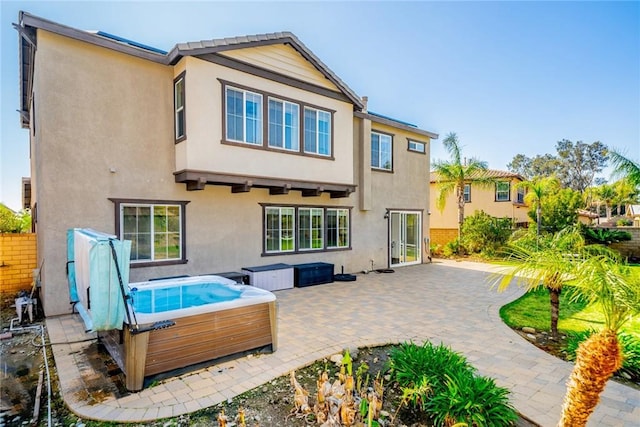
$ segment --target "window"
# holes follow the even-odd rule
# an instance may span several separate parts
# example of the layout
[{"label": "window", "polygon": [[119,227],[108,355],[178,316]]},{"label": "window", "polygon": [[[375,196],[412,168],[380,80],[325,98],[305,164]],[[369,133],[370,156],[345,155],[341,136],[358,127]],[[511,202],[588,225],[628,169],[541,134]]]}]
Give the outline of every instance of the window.
[{"label": "window", "polygon": [[373,168],[387,170],[392,170],[392,138],[390,135],[372,132],[371,137],[371,165]]},{"label": "window", "polygon": [[264,206],[265,223],[264,228],[264,240],[265,254],[274,254],[290,252],[301,253],[301,252],[346,249],[350,249],[350,208],[315,207],[303,206]]},{"label": "window", "polygon": [[408,140],[408,150],[411,151],[422,153],[426,153],[426,147],[425,143],[411,140]]},{"label": "window", "polygon": [[186,127],[185,96],[185,72],[182,72],[174,81],[174,100],[175,120],[174,124],[175,128],[175,141],[179,142],[186,139]]},{"label": "window", "polygon": [[290,207],[267,207],[265,210],[265,221],[266,225],[265,240],[265,244],[266,252],[290,252],[295,250],[294,234],[295,218],[295,209]]},{"label": "window", "polygon": [[465,184],[464,187],[463,192],[464,202],[467,203],[471,202],[471,185],[469,184]]},{"label": "window", "polygon": [[496,201],[509,201],[510,199],[510,183],[508,182],[497,182],[496,185]]},{"label": "window", "polygon": [[187,202],[176,202],[112,199],[116,206],[116,233],[120,239],[131,241],[131,266],[152,265],[158,263],[186,263],[185,244],[184,238],[186,229],[184,212]]},{"label": "window", "polygon": [[226,140],[245,142],[252,144],[261,145],[263,129],[262,122],[262,95],[248,91],[227,87],[226,90]]},{"label": "window", "polygon": [[524,204],[524,199],[526,192],[525,194],[525,189],[521,187],[518,187],[517,190],[517,203],[520,204]]},{"label": "window", "polygon": [[292,103],[269,98],[268,104],[269,106],[268,113],[268,121],[269,125],[268,132],[268,144],[270,147],[281,148],[288,150],[299,151],[299,105]]},{"label": "window", "polygon": [[323,217],[324,213],[322,208],[298,208],[298,242],[300,250],[324,249],[323,222]]},{"label": "window", "polygon": [[308,107],[304,107],[304,151],[307,153],[329,156],[331,155],[331,113]]},{"label": "window", "polygon": [[327,248],[345,248],[349,247],[349,211],[346,209],[327,209]]}]

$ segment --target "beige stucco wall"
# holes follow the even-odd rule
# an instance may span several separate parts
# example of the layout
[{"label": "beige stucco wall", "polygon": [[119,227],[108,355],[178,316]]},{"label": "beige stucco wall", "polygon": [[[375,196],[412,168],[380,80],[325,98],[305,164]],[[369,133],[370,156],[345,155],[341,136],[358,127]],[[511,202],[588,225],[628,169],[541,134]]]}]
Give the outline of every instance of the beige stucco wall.
[{"label": "beige stucco wall", "polygon": [[[377,268],[388,267],[388,222],[384,218],[386,209],[423,211],[423,237],[428,237],[429,224],[428,151],[426,155],[407,152],[407,136],[428,143],[427,138],[374,124],[373,128],[394,134],[394,173],[371,172],[369,164],[370,135],[360,132],[372,126],[353,117],[351,105],[228,70],[199,60],[187,61],[174,68],[160,65],[39,30],[34,88],[36,100],[36,134],[33,140],[33,200],[38,204],[38,264],[44,260],[41,294],[47,316],[71,312],[66,275],[66,230],[75,227],[89,227],[109,233],[115,233],[115,210],[110,198],[188,201],[185,212],[187,264],[131,268],[130,280],[137,281],[163,276],[238,271],[243,267],[283,262],[293,264],[318,261],[333,263],[336,271],[355,272],[370,268],[371,258]],[[217,77],[299,99],[335,110],[335,161],[320,160],[220,144],[221,132],[221,87]],[[334,206],[351,208],[351,250],[271,256],[262,256],[263,214],[261,203],[275,203],[283,205]],[[297,179],[351,183],[371,189],[366,207],[361,205],[359,190],[348,198],[304,197],[297,190],[285,195],[270,196],[267,189],[254,189],[247,193],[233,194],[228,186],[208,186],[202,191],[186,191],[186,185],[174,183],[173,171],[187,165],[198,169],[207,168],[238,174],[287,177]],[[187,141],[174,145],[173,122],[173,80],[182,66],[187,68]]]},{"label": "beige stucco wall", "polygon": [[[238,174],[261,177],[273,177],[286,179],[348,184],[353,184],[353,160],[351,146],[353,108],[351,104],[292,87],[276,82],[231,69],[193,57],[184,58],[176,69],[175,76],[186,69],[186,110],[187,139],[179,144],[180,155],[176,159],[176,171],[187,169],[227,174]],[[219,79],[256,90],[270,93],[294,100],[304,102],[328,110],[336,111],[333,117],[333,159],[304,156],[287,152],[283,150],[275,151],[257,149],[250,144],[242,145],[219,144],[224,137],[223,106],[223,87]],[[263,104],[267,102],[266,95],[263,99]],[[266,123],[267,117],[262,118]]]},{"label": "beige stucco wall", "polygon": [[[527,214],[529,207],[514,203],[517,198],[516,180],[512,179],[511,188],[511,200],[502,202],[495,201],[495,186],[484,188],[472,184],[471,191],[471,202],[465,203],[464,212],[466,217],[472,216],[477,211],[483,211],[492,216],[500,218],[508,218],[512,219],[516,222],[529,222],[530,220]],[[458,225],[457,201],[453,192],[447,199],[446,206],[442,212],[436,207],[439,190],[437,184],[433,183],[431,185],[430,203],[431,209],[431,227],[442,229],[457,229]]]},{"label": "beige stucco wall", "polygon": [[152,63],[39,30],[35,75],[36,124],[35,149],[35,198],[37,205],[37,220],[39,265],[44,258],[43,276],[44,306],[47,314],[59,314],[70,310],[65,272],[66,254],[66,229],[74,227],[89,227],[108,232],[114,232],[114,206],[109,197],[123,198],[140,197],[155,199],[184,197],[172,174],[174,166],[172,104],[172,69]]}]

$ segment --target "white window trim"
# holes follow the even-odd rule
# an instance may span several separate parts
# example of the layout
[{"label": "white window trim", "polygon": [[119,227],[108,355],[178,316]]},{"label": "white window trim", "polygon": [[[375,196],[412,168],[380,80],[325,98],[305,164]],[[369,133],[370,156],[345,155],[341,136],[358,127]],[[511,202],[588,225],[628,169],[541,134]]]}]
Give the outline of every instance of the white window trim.
[{"label": "white window trim", "polygon": [[[510,201],[510,199],[511,183],[507,181],[500,181],[496,182],[496,188],[495,199],[497,202],[501,202]],[[500,184],[506,184],[507,186],[507,190],[505,191],[499,191],[499,188]],[[504,199],[500,198],[499,194],[506,194],[506,199]]]},{"label": "white window trim", "polygon": [[[242,143],[254,146],[263,146],[264,130],[263,124],[264,119],[263,114],[264,95],[260,93],[228,85],[229,86],[225,86],[225,95],[224,99],[225,105],[225,139],[229,141]],[[229,112],[227,108],[226,110],[228,91],[231,90],[242,93],[242,140],[234,139],[230,138],[228,126],[229,126]],[[260,115],[257,135],[259,140],[256,142],[247,141],[247,131],[246,127],[247,115],[246,106],[247,98],[247,94],[255,95],[260,98],[260,104],[258,110]]]},{"label": "white window trim", "polygon": [[408,142],[408,150],[411,151],[419,153],[426,153],[426,144],[423,142],[413,140],[409,139]]},{"label": "white window trim", "polygon": [[[174,82],[174,136],[176,141],[181,141],[186,138],[186,109],[185,111],[186,97],[185,76],[183,72]],[[178,97],[178,86],[180,83],[182,86],[181,95],[182,101],[182,105],[178,107],[177,103]],[[179,125],[178,127],[179,120],[178,118],[181,113],[182,115],[182,124],[183,126],[182,133],[179,133]]]},{"label": "white window trim", "polygon": [[[371,166],[373,169],[385,171],[393,171],[393,136],[391,135],[375,131],[371,131],[371,136],[378,135],[378,157],[377,162],[379,166]],[[380,148],[382,145],[382,137],[389,138],[390,144],[390,150],[389,154],[390,158],[390,164],[388,168],[381,166],[382,158],[382,151]]]},{"label": "white window trim", "polygon": [[[471,184],[464,184],[463,191],[463,195],[465,203],[470,203],[471,201]],[[465,190],[469,189],[468,190],[468,191]]]},{"label": "white window trim", "polygon": [[327,217],[329,212],[334,211],[336,212],[336,221],[337,219],[336,228],[337,233],[336,238],[336,242],[338,242],[340,233],[340,215],[342,211],[346,213],[345,219],[346,218],[347,225],[346,232],[347,230],[346,244],[342,246],[328,246],[329,234],[329,230],[325,228],[325,232],[327,236],[327,249],[342,249],[350,247],[350,232],[350,219],[349,210],[344,208],[327,208],[326,213]]},{"label": "white window trim", "polygon": [[[296,152],[300,152],[300,105],[296,103],[269,96],[267,99],[267,144],[270,148]],[[274,101],[280,103],[282,106],[282,114],[281,118],[282,122],[282,147],[276,145],[272,145],[269,139],[271,132],[271,110],[269,106],[270,101]],[[297,144],[292,148],[287,148],[286,131],[287,127],[286,122],[286,109],[287,105],[294,106],[297,108],[297,114],[295,115],[297,122],[298,122],[294,133],[292,130],[291,136],[295,135],[296,139],[295,143]]]},{"label": "white window trim", "polygon": [[[182,232],[183,228],[183,223],[184,217],[183,206],[179,204],[149,203],[120,203],[120,223],[119,238],[124,239],[125,230],[124,213],[124,208],[129,207],[146,207],[150,208],[150,227],[149,231],[150,239],[150,259],[142,259],[130,260],[130,264],[147,263],[157,263],[178,261],[183,259],[183,241],[184,237]],[[179,255],[175,258],[170,258],[156,259],[155,252],[155,236],[156,234],[154,230],[155,225],[154,220],[154,209],[157,207],[166,207],[164,208],[174,207],[178,208],[179,214],[179,225],[178,229],[179,239]]]},{"label": "white window trim", "polygon": [[[304,106],[303,112],[303,150],[306,153],[320,156],[329,157],[332,155],[332,146],[331,142],[332,136],[332,115],[330,111],[320,109],[308,106]],[[307,130],[305,125],[306,123],[306,116],[304,113],[307,110],[315,112],[315,119],[314,146],[314,151],[308,151],[306,145],[306,138]],[[328,133],[328,153],[320,153],[320,125],[320,113],[325,113],[328,117],[328,122],[329,126]]]}]

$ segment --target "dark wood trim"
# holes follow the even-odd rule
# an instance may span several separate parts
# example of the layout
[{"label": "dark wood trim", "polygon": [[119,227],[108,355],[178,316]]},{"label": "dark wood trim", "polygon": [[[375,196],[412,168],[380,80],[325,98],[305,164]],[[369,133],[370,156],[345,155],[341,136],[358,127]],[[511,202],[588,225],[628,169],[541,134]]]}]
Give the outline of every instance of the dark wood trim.
[{"label": "dark wood trim", "polygon": [[[173,80],[174,106],[174,138],[176,144],[183,141],[187,139],[187,126],[186,103],[186,69]],[[183,116],[183,135],[177,138],[177,117],[176,112],[177,108],[176,101],[176,83],[180,80],[182,80],[182,94],[183,108],[182,112]]]},{"label": "dark wood trim", "polygon": [[394,153],[395,143],[394,138],[395,140],[395,134],[390,133],[373,129],[372,128],[371,134],[375,133],[388,136],[391,138],[391,169],[387,169],[379,167],[370,166],[372,170],[377,171],[389,173],[394,173],[394,169],[395,157]]},{"label": "dark wood trim", "polygon": [[[261,257],[282,256],[315,253],[325,253],[352,250],[352,212],[353,206],[310,205],[302,204],[298,204],[266,203],[262,202],[258,204],[262,207],[262,250]],[[294,246],[294,250],[290,251],[274,252],[266,252],[265,230],[266,224],[266,219],[265,208],[269,207],[286,208],[293,208],[297,226],[298,222],[299,208],[319,208],[323,209],[323,240],[325,247],[321,249],[299,249],[298,234],[297,227],[294,231],[295,237]],[[328,236],[326,224],[327,214],[327,210],[348,210],[349,236],[349,245],[345,247],[326,248],[326,244]]]},{"label": "dark wood trim", "polygon": [[[420,141],[415,139],[407,138],[407,151],[410,152],[419,154],[426,155],[426,152],[428,144],[426,142]],[[416,150],[410,148],[410,144],[411,142],[423,144],[424,146],[424,151],[420,151]]]},{"label": "dark wood trim", "polygon": [[176,183],[185,183],[188,189],[196,190],[204,188],[205,184],[214,185],[221,185],[230,186],[232,193],[248,192],[253,188],[263,188],[275,191],[271,194],[286,194],[283,192],[277,192],[285,188],[297,191],[311,190],[306,193],[308,197],[312,196],[312,191],[319,195],[323,192],[331,193],[332,198],[347,197],[352,193],[356,191],[357,186],[352,184],[347,184],[307,181],[302,181],[287,179],[229,174],[222,174],[213,172],[192,170],[181,170],[174,173]]},{"label": "dark wood trim", "polygon": [[111,198],[107,198],[114,203],[114,216],[115,222],[114,229],[114,233],[120,240],[121,238],[120,205],[125,204],[164,205],[179,205],[181,208],[181,259],[177,260],[166,260],[142,262],[130,262],[131,269],[132,268],[169,265],[184,264],[188,262],[187,256],[186,233],[186,205],[191,201],[181,200],[183,201],[169,200],[145,199]]},{"label": "dark wood trim", "polygon": [[315,85],[311,83],[287,76],[276,72],[261,68],[245,62],[215,53],[206,53],[208,54],[194,55],[194,56],[203,60],[230,68],[239,71],[280,83],[284,85],[293,87],[354,105],[354,102],[342,92],[337,92],[330,89]]}]

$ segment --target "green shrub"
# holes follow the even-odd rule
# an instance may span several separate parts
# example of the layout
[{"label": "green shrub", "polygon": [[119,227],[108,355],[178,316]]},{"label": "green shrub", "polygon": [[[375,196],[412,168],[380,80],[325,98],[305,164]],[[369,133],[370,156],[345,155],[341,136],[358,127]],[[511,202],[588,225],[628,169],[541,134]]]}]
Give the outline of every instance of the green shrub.
[{"label": "green shrub", "polygon": [[492,379],[475,375],[475,368],[468,363],[465,357],[440,344],[436,346],[427,341],[421,346],[411,343],[404,343],[393,349],[390,354],[390,367],[394,378],[403,391],[403,402],[423,412],[434,421],[434,425],[451,425],[457,422],[463,422],[470,426],[503,426],[512,425],[517,418],[517,413],[508,403],[509,390],[497,386]]},{"label": "green shrub", "polygon": [[627,333],[620,333],[618,337],[622,347],[624,357],[623,361],[623,365],[619,372],[626,373],[634,383],[640,383],[640,338],[634,335]]},{"label": "green shrub", "polygon": [[625,231],[619,230],[612,230],[601,228],[584,228],[584,237],[589,243],[593,243],[607,245],[618,242],[631,240],[632,237],[630,233]]},{"label": "green shrub", "polygon": [[468,253],[482,253],[488,255],[492,255],[496,253],[498,249],[505,245],[512,233],[512,220],[508,218],[500,218],[494,217],[482,211],[477,211],[471,216],[466,218],[462,226],[462,240],[461,244]]},{"label": "green shrub", "polygon": [[458,376],[446,376],[446,387],[430,399],[425,406],[425,410],[431,417],[435,425],[452,425],[456,423],[464,423],[469,426],[511,426],[518,419],[518,415],[514,408],[509,404],[509,392],[506,388],[498,387],[493,379],[487,377],[462,374]]},{"label": "green shrub", "polygon": [[442,251],[442,255],[447,258],[452,256],[455,255],[462,254],[461,251],[461,246],[459,241],[457,238],[454,240],[450,241],[445,244]]},{"label": "green shrub", "polygon": [[566,349],[567,359],[575,362],[576,357],[576,353],[580,343],[587,339],[592,335],[597,332],[595,329],[590,329],[583,331],[569,334],[567,337]]},{"label": "green shrub", "polygon": [[616,221],[616,225],[619,226],[631,226],[633,225],[633,221],[631,219],[625,218],[627,219],[620,219]]}]

